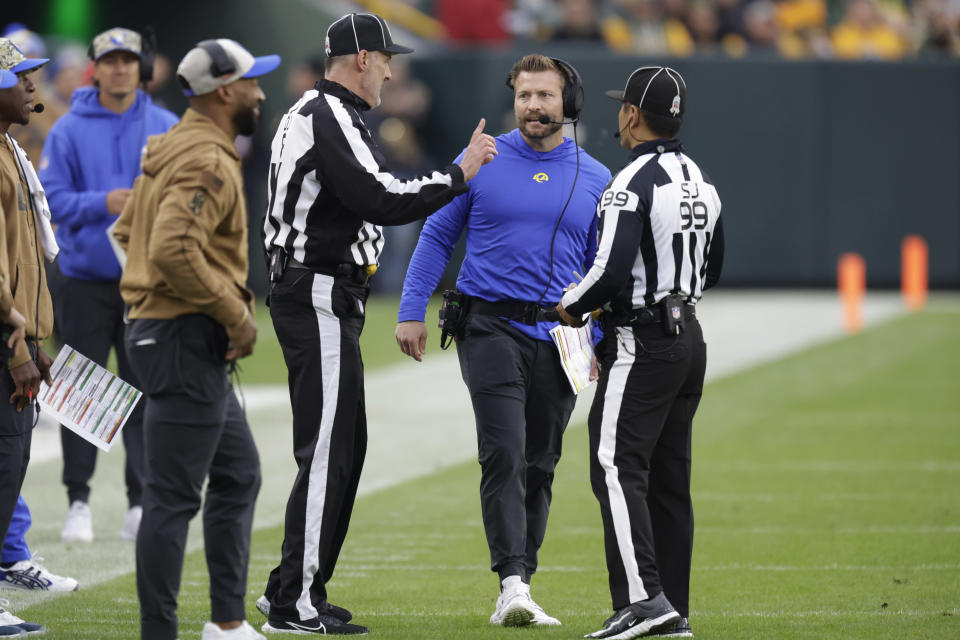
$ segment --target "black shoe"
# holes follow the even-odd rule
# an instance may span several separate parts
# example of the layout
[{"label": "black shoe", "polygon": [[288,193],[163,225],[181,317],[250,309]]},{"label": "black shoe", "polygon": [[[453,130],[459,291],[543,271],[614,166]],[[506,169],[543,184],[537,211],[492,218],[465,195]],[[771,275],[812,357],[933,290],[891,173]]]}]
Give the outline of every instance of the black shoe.
[{"label": "black shoe", "polygon": [[663,638],[667,637],[674,638],[690,638],[694,637],[687,618],[682,617],[667,624],[655,631],[648,633],[648,637],[652,637]]},{"label": "black shoe", "polygon": [[345,608],[334,605],[328,602],[324,602],[319,609],[318,612],[322,614],[326,614],[338,619],[339,620],[344,623],[349,623],[352,619],[352,613]]},{"label": "black shoe", "polygon": [[[318,613],[330,615],[345,623],[351,621],[352,617],[352,613],[348,610],[325,601],[318,609]],[[265,595],[259,597],[256,603],[256,607],[264,616],[269,617],[271,604]]]},{"label": "black shoe", "polygon": [[647,600],[636,602],[619,610],[604,622],[604,628],[584,637],[590,638],[603,638],[611,640],[623,640],[649,635],[676,620],[680,617],[662,592],[656,596]]},{"label": "black shoe", "polygon": [[306,635],[312,634],[323,635],[364,635],[369,633],[369,629],[363,626],[347,623],[331,615],[321,613],[319,616],[306,621],[294,620],[284,620],[272,617],[268,618],[268,622],[263,625],[262,629],[263,633],[288,633]]}]

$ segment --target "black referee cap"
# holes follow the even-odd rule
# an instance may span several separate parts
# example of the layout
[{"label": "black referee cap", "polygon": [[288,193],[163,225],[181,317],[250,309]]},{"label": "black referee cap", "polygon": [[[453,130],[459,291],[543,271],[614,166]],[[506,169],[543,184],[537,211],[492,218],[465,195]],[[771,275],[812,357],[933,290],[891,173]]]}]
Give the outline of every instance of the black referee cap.
[{"label": "black referee cap", "polygon": [[643,110],[653,114],[669,117],[679,117],[684,114],[686,101],[686,87],[682,76],[672,68],[661,66],[645,66],[637,69],[630,75],[622,91],[613,90],[605,92],[608,97],[618,101],[631,103]]},{"label": "black referee cap", "polygon": [[413,52],[413,49],[394,43],[388,26],[385,20],[376,14],[364,13],[351,13],[343,16],[331,24],[327,30],[325,42],[325,52],[328,57],[333,57],[358,53],[362,50],[387,52],[393,54],[404,54]]}]

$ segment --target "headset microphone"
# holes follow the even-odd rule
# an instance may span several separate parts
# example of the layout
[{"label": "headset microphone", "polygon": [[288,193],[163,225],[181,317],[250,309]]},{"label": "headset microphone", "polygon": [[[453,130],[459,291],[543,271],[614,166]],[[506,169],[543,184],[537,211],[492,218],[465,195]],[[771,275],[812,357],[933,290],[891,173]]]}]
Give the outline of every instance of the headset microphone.
[{"label": "headset microphone", "polygon": [[32,108],[33,113],[41,113],[44,111],[45,107],[42,103],[35,103]]},{"label": "headset microphone", "polygon": [[626,130],[632,123],[632,114],[626,125],[618,131],[612,135],[615,139],[619,139],[621,136],[624,130]]},{"label": "headset microphone", "polygon": [[563,125],[576,123],[579,119],[575,119],[568,121],[560,120],[562,121],[554,121],[550,119],[550,117],[545,114],[542,114],[537,118],[540,123],[545,125],[550,124],[559,124]]}]

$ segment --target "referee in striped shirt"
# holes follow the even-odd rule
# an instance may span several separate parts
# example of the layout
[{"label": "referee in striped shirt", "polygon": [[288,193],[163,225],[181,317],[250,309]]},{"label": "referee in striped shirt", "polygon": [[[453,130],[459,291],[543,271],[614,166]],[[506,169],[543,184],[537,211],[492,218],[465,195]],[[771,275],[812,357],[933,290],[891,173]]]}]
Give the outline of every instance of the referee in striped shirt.
[{"label": "referee in striped shirt", "polygon": [[690,482],[692,420],[701,397],[706,361],[706,348],[694,308],[703,291],[716,284],[722,267],[723,245],[719,195],[708,177],[684,151],[677,137],[686,105],[686,86],[681,75],[669,67],[640,67],[631,74],[623,91],[609,91],[606,95],[621,102],[617,121],[621,146],[630,151],[629,164],[615,176],[600,200],[599,245],[594,264],[578,286],[571,285],[556,308],[564,323],[582,326],[584,314],[601,307],[605,337],[596,349],[602,372],[589,419],[592,488],[601,506],[609,580],[614,612],[601,629],[587,637],[621,639],[641,636],[693,637],[687,619],[693,524]]},{"label": "referee in striped shirt", "polygon": [[390,79],[390,56],[413,51],[394,43],[387,23],[378,15],[349,13],[331,24],[326,34],[326,76],[285,114],[274,137],[269,180],[270,196],[263,229],[270,270],[270,312],[287,367],[293,415],[293,444],[298,473],[287,504],[281,562],[272,572],[257,608],[269,617],[263,631],[302,634],[359,634],[369,630],[351,622],[348,610],[328,604],[326,588],[345,538],[365,454],[367,437],[362,363],[359,345],[369,278],[376,269],[384,241],[381,225],[399,225],[426,217],[468,189],[465,184],[497,153],[494,139],[482,132],[485,121],[481,120],[459,162],[412,180],[401,180],[390,173],[364,122],[364,112],[379,105],[381,84]]}]

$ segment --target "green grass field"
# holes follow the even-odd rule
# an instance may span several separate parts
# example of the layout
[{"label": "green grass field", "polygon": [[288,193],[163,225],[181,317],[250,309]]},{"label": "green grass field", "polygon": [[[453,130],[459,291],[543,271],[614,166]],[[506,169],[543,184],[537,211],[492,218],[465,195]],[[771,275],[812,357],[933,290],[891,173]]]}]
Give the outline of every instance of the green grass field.
[{"label": "green grass field", "polygon": [[[739,639],[827,638],[831,639],[960,638],[960,311],[954,306],[907,317],[708,385],[695,425],[693,484],[697,524],[693,574],[691,623],[697,638]],[[480,522],[477,464],[469,463],[359,499],[335,579],[328,585],[332,601],[353,609],[357,621],[383,639],[513,638],[517,637],[576,638],[596,629],[610,611],[598,508],[589,488],[586,428],[571,424],[554,488],[554,506],[533,589],[534,598],[565,625],[554,629],[502,629],[487,624],[497,594]],[[50,639],[126,639],[138,637],[138,610],[133,576],[126,576],[18,611],[21,617],[46,623]],[[180,600],[180,639],[197,638],[210,612],[203,552],[189,555]],[[264,618],[252,606],[278,556],[282,530],[275,528],[255,533],[249,580],[248,616],[258,629]],[[365,345],[369,368],[398,358],[390,331],[368,331],[390,348]],[[247,368],[247,382],[271,373],[258,365]],[[393,325],[385,311],[370,321]],[[269,342],[261,320],[261,344]]]}]

